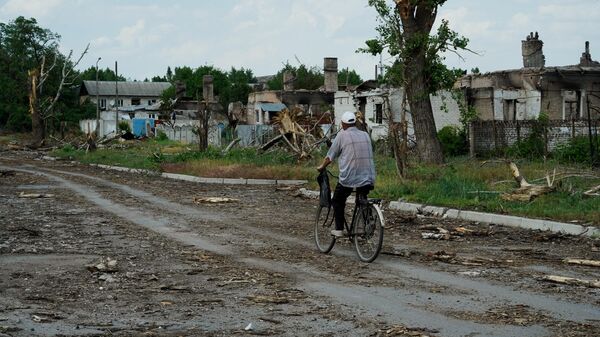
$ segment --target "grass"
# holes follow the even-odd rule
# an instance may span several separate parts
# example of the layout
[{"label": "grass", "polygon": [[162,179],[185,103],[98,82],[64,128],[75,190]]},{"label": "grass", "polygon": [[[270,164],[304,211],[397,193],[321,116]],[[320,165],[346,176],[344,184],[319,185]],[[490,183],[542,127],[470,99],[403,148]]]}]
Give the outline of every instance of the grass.
[{"label": "grass", "polygon": [[[581,192],[600,184],[600,178],[573,177],[560,180],[557,185],[557,191],[540,197],[528,203],[510,202],[501,199],[499,195],[517,187],[506,164],[493,162],[482,166],[480,162],[461,157],[451,159],[443,166],[411,165],[408,170],[408,175],[404,180],[397,178],[394,160],[383,156],[376,156],[377,179],[376,188],[370,196],[391,200],[402,199],[406,201],[456,208],[566,221],[576,220],[600,225],[600,198],[585,198]],[[209,177],[270,179],[300,179],[309,181],[309,188],[316,189],[316,167],[325,153],[320,154],[315,158],[299,163],[288,152],[274,151],[260,154],[254,148],[236,148],[223,155],[220,149],[212,148],[203,152],[196,151],[188,145],[172,141],[149,140],[142,142],[128,142],[117,148],[108,148],[86,153],[68,146],[52,154],[56,156],[80,161],[84,163],[95,163],[147,169]],[[557,172],[586,172],[594,175],[583,167],[559,165],[555,162],[524,162],[517,162],[522,175],[531,183],[557,168]],[[331,169],[335,175],[337,171],[335,164]],[[337,180],[331,179],[332,188]],[[544,184],[546,180],[535,183]]]}]

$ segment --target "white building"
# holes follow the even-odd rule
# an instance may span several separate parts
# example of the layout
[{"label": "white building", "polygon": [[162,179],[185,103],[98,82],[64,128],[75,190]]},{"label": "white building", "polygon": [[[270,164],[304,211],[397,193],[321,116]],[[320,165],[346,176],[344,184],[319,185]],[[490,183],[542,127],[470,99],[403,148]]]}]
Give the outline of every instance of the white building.
[{"label": "white building", "polygon": [[[390,116],[394,122],[400,122],[402,113],[404,94],[404,88],[379,88],[374,81],[367,81],[349,91],[339,91],[335,93],[334,102],[334,106],[335,116],[340,116],[345,111],[359,112],[364,115],[374,141],[387,136],[389,120]],[[460,114],[458,105],[449,92],[442,91],[435,95],[430,95],[436,127],[438,131],[442,128],[449,125],[460,126],[459,122]],[[406,115],[406,119],[408,123],[408,131],[409,135],[414,134],[409,106],[405,103]],[[338,117],[334,122],[339,126],[340,122]]]},{"label": "white building", "polygon": [[[98,103],[101,110],[108,110],[116,106],[120,107],[143,106],[151,106],[158,103],[163,91],[171,87],[171,83],[167,82],[137,82],[91,81],[83,81],[79,96],[82,103],[88,99],[93,103],[96,103],[96,97],[98,97]],[[118,88],[118,99],[117,96],[117,86]]]}]

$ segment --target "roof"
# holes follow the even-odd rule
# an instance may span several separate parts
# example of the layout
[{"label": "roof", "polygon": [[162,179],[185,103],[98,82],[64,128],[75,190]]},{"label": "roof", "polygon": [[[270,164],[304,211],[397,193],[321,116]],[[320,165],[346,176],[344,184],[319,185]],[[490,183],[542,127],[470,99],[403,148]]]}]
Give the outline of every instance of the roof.
[{"label": "roof", "polygon": [[264,111],[274,112],[278,112],[286,108],[287,108],[285,104],[281,103],[259,103],[260,108]]},{"label": "roof", "polygon": [[[162,92],[172,86],[172,84],[168,82],[124,82],[117,82],[119,95],[123,96],[142,97],[157,97],[161,96]],[[94,96],[97,94],[100,96],[116,96],[115,81],[98,81],[96,86],[96,81],[83,81],[80,91],[80,96],[89,95]]]}]

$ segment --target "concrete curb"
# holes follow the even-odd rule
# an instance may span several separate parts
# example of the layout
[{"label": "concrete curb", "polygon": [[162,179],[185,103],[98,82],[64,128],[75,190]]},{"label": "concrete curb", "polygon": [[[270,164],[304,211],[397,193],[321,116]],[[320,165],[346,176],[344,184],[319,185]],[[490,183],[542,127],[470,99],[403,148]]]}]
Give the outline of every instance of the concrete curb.
[{"label": "concrete curb", "polygon": [[496,224],[527,229],[556,232],[573,235],[596,236],[600,236],[600,229],[593,226],[587,226],[572,224],[540,219],[535,219],[506,215],[453,209],[399,201],[389,203],[389,208],[412,213],[419,214],[477,222],[492,224]]},{"label": "concrete curb", "polygon": [[281,180],[259,179],[247,179],[241,178],[237,179],[227,178],[214,178],[200,177],[180,174],[168,173],[161,173],[156,171],[123,167],[98,164],[89,164],[92,166],[104,169],[117,171],[156,176],[160,176],[164,178],[208,184],[220,184],[243,185],[302,185],[308,182],[305,180]]}]

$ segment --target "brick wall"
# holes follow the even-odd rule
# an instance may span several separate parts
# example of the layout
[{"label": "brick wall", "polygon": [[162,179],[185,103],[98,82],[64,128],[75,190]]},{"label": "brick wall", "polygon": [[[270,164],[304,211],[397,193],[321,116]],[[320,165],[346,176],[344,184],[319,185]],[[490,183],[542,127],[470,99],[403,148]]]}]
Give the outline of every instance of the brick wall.
[{"label": "brick wall", "polygon": [[[505,148],[514,144],[518,141],[526,139],[531,133],[534,127],[539,122],[532,120],[527,120],[523,121],[478,121],[471,123],[470,130],[471,154],[483,154],[488,152]],[[566,143],[575,136],[588,136],[588,122],[583,120],[577,121],[550,120],[548,123],[545,134],[547,149],[550,152],[557,148],[558,145]],[[592,121],[592,132],[598,132],[600,129],[600,121]]]}]

